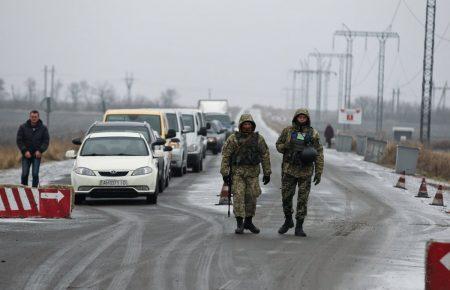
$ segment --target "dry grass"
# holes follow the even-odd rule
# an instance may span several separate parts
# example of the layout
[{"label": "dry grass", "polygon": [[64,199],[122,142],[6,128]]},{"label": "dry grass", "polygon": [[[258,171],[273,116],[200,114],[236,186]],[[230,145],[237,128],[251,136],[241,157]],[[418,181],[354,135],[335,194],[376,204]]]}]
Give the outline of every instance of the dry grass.
[{"label": "dry grass", "polygon": [[[417,164],[417,171],[421,174],[427,177],[434,178],[440,180],[446,181],[450,181],[450,153],[444,152],[434,151],[430,149],[425,147],[419,143],[411,142],[404,145],[420,148],[419,156]],[[389,143],[384,154],[381,164],[391,167],[395,166],[396,158],[396,143]]]},{"label": "dry grass", "polygon": [[[54,161],[63,160],[66,151],[71,149],[75,149],[75,147],[70,140],[64,139],[52,139],[49,147],[47,151],[43,155],[43,162],[51,160]],[[7,169],[20,166],[21,155],[17,147],[11,145],[9,146],[0,146],[0,169]]]}]

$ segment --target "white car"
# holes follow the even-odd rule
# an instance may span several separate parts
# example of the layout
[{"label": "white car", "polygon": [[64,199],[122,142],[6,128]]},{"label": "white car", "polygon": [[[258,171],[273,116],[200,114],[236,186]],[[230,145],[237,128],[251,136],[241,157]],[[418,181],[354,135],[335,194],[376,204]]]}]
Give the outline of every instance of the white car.
[{"label": "white car", "polygon": [[71,174],[71,179],[75,194],[75,199],[76,203],[82,203],[86,197],[98,198],[111,197],[127,198],[145,196],[148,202],[153,204],[157,203],[158,187],[157,177],[158,175],[157,159],[153,157],[151,149],[141,133],[127,132],[101,132],[89,134],[84,140],[77,154],[72,150],[66,151],[66,157],[75,159],[74,165]]}]

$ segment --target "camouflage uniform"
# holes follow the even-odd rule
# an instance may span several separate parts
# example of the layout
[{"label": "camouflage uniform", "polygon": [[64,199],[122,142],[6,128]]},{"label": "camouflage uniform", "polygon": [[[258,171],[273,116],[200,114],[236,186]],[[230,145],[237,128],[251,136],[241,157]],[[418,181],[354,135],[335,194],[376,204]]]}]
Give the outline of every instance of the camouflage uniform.
[{"label": "camouflage uniform", "polygon": [[262,167],[264,176],[270,176],[271,172],[269,149],[263,137],[255,131],[255,124],[250,114],[244,114],[240,117],[239,124],[239,129],[244,122],[251,122],[253,125],[253,132],[249,134],[238,132],[232,134],[226,141],[223,147],[222,154],[221,172],[222,176],[229,176],[231,165],[231,170],[233,201],[233,211],[235,216],[243,218],[251,217],[255,216],[256,202],[261,193],[258,177],[260,173],[260,165],[241,165],[233,164],[232,160],[235,155],[246,145],[248,138],[255,138],[259,152],[259,157]]},{"label": "camouflage uniform", "polygon": [[[298,195],[296,217],[297,220],[303,220],[307,214],[307,206],[308,198],[311,186],[311,179],[314,171],[319,180],[323,170],[324,163],[323,148],[320,142],[320,136],[318,132],[310,126],[310,116],[307,109],[300,109],[295,112],[294,117],[292,121],[292,125],[283,130],[276,143],[276,147],[279,152],[283,154],[282,173],[282,197],[283,209],[285,216],[293,215],[293,198],[295,194],[295,189],[298,184]],[[308,165],[301,165],[301,166],[294,164],[289,160],[292,147],[290,143],[294,132],[299,132],[307,135],[308,131],[311,136],[312,134],[311,142],[312,146],[316,149],[318,154],[315,162]],[[301,114],[308,116],[308,121],[306,125],[300,126],[296,119]]]}]

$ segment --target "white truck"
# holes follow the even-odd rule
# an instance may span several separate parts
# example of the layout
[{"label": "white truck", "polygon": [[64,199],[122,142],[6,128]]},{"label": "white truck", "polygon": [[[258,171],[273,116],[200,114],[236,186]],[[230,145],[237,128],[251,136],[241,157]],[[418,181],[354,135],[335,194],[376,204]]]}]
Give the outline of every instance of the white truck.
[{"label": "white truck", "polygon": [[226,100],[211,100],[207,99],[209,100],[199,100],[198,103],[198,109],[204,113],[216,113],[227,114],[228,112],[228,101]]}]

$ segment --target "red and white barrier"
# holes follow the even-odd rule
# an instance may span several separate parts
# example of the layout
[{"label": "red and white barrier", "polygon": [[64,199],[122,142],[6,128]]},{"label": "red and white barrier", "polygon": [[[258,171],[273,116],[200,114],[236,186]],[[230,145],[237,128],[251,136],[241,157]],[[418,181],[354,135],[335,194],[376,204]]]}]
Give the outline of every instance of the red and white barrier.
[{"label": "red and white barrier", "polygon": [[430,241],[427,243],[426,256],[426,265],[425,290],[437,290],[450,289],[450,242],[442,242]]},{"label": "red and white barrier", "polygon": [[21,218],[32,217],[55,218],[70,218],[72,207],[71,196],[73,191],[69,188],[52,187],[44,188],[36,188],[9,186],[0,186],[0,218]]}]

